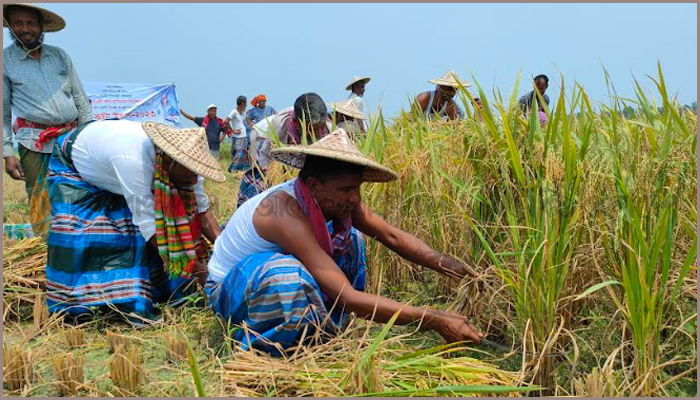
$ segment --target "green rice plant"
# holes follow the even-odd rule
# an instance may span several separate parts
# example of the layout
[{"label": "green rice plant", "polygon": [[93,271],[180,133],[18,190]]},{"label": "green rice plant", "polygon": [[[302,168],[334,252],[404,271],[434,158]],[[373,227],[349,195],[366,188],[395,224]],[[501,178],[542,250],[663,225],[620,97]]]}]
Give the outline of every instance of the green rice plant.
[{"label": "green rice plant", "polygon": [[[620,213],[614,228],[602,238],[608,267],[606,271],[613,279],[595,286],[591,291],[605,287],[624,317],[626,324],[632,335],[631,342],[634,352],[632,395],[661,395],[663,388],[658,378],[663,362],[663,347],[662,332],[667,326],[686,275],[696,261],[697,232],[683,228],[680,210],[687,201],[686,185],[694,182],[695,158],[684,151],[674,154],[671,150],[675,141],[688,144],[694,134],[686,129],[675,105],[669,101],[660,67],[659,78],[655,83],[663,102],[663,112],[658,111],[637,82],[637,102],[644,117],[642,129],[634,131],[644,135],[630,135],[630,142],[611,142],[616,192]],[[635,148],[636,157],[629,157],[624,146]],[[611,126],[620,126],[615,114],[611,112]],[[611,285],[616,285],[620,291],[614,291]]]}]

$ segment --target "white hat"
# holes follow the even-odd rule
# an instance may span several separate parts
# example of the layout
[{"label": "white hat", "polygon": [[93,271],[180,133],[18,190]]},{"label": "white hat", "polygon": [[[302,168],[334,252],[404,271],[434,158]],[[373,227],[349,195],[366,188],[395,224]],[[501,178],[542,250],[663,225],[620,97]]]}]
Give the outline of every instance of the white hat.
[{"label": "white hat", "polygon": [[352,90],[352,86],[356,83],[364,81],[366,83],[367,83],[372,79],[369,77],[361,77],[355,76],[349,84],[347,85],[346,90]]},{"label": "white hat", "polygon": [[363,173],[363,178],[369,182],[389,182],[398,179],[398,174],[390,169],[374,161],[363,154],[359,151],[352,140],[344,129],[340,128],[332,133],[309,145],[305,146],[298,145],[279,148],[271,151],[271,158],[290,166],[298,169],[302,169],[307,155],[329,158],[365,167]]},{"label": "white hat", "polygon": [[440,78],[434,79],[429,81],[429,83],[442,86],[448,86],[456,88],[459,88],[460,84],[465,88],[471,86],[469,82],[459,80],[455,72],[450,69],[446,74],[446,75]]},{"label": "white hat", "polygon": [[366,115],[360,110],[356,106],[353,100],[346,100],[341,102],[333,102],[328,104],[328,108],[338,113],[357,119],[366,119]]},{"label": "white hat", "polygon": [[169,155],[172,159],[198,175],[212,180],[218,182],[225,182],[225,176],[221,169],[220,165],[214,157],[210,153],[204,128],[196,128],[178,129],[165,124],[149,121],[142,123],[143,129],[156,146]]},{"label": "white hat", "polygon": [[217,108],[218,110],[218,107],[214,104],[210,104],[207,108],[206,107],[207,111],[212,108]]},{"label": "white hat", "polygon": [[8,19],[5,13],[7,8],[13,6],[18,6],[36,10],[42,15],[44,25],[41,29],[45,32],[56,32],[64,29],[66,24],[64,19],[57,14],[41,7],[28,3],[11,3],[9,4],[3,4],[3,26],[9,28],[8,23]]}]

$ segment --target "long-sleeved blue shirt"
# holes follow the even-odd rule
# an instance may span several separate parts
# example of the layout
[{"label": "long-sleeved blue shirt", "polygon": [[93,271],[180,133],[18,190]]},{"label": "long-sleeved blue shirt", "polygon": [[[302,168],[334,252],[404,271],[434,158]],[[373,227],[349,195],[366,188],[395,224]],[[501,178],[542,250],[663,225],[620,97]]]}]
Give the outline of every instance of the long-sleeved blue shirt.
[{"label": "long-sleeved blue shirt", "polygon": [[[14,155],[12,123],[12,111],[19,118],[46,125],[58,125],[77,120],[79,124],[93,119],[90,104],[70,58],[65,51],[57,47],[44,44],[41,48],[40,62],[31,57],[15,43],[3,49],[3,157]],[[33,145],[39,137],[40,129],[20,128],[16,134],[17,141],[29,150],[50,153],[53,149],[53,141],[45,145],[41,151]]]}]

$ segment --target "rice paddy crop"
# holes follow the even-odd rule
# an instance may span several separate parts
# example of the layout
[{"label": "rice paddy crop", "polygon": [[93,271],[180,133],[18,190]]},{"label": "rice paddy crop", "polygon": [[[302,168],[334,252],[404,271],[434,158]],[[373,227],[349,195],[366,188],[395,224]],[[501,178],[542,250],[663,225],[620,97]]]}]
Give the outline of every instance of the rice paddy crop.
[{"label": "rice paddy crop", "polygon": [[[73,329],[83,331],[83,339],[64,342],[62,325],[42,308],[46,246],[38,238],[5,244],[3,254],[4,350],[4,364],[6,393],[30,395],[61,394],[60,382],[79,380],[56,376],[53,356],[77,345],[75,357],[84,357],[84,381],[75,388],[79,394],[172,396],[176,395],[324,396],[543,395],[696,395],[697,375],[697,231],[697,116],[672,99],[660,68],[657,76],[637,81],[633,99],[620,98],[608,78],[609,99],[591,99],[583,86],[560,79],[562,95],[546,109],[550,121],[545,126],[519,111],[516,90],[504,95],[497,89],[488,94],[479,84],[458,94],[469,117],[459,122],[427,122],[411,110],[389,120],[377,109],[370,120],[369,129],[357,142],[362,151],[398,172],[402,178],[394,183],[363,186],[364,201],[387,221],[419,237],[434,248],[474,266],[481,276],[457,283],[406,262],[370,238],[367,242],[368,290],[416,305],[449,309],[468,316],[488,335],[482,347],[460,344],[445,346],[437,336],[407,327],[381,326],[354,319],[343,334],[294,350],[280,358],[241,349],[231,340],[234,329],[195,305],[167,311],[164,326],[138,330],[97,321]],[[228,174],[227,184],[206,183],[215,213],[222,223],[234,212],[240,173]],[[295,175],[295,171],[274,163],[267,177],[273,185]],[[484,103],[483,122],[474,117],[473,97],[478,95]],[[224,171],[230,160],[226,147],[221,148]],[[6,221],[25,222],[21,216],[4,215]],[[16,194],[4,197],[4,204],[17,201]]]}]

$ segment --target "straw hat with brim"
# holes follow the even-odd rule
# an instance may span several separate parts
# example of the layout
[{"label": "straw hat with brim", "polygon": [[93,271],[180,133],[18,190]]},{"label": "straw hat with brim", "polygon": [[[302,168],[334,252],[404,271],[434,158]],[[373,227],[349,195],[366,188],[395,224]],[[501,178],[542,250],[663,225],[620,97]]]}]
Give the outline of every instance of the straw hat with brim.
[{"label": "straw hat with brim", "polygon": [[292,146],[275,149],[271,151],[271,157],[276,160],[290,166],[298,169],[302,169],[307,156],[313,156],[329,158],[365,167],[363,173],[364,180],[370,182],[389,182],[398,179],[398,174],[390,169],[381,165],[367,157],[357,149],[345,130],[341,128],[326,136],[311,145],[303,146]]},{"label": "straw hat with brim", "polygon": [[328,104],[328,107],[338,113],[357,119],[366,119],[365,115],[362,111],[357,108],[351,100],[340,102],[333,102]]},{"label": "straw hat with brim", "polygon": [[42,15],[44,24],[43,29],[44,32],[56,32],[64,29],[66,24],[64,19],[57,14],[41,7],[28,3],[12,3],[10,4],[3,4],[3,26],[9,28],[9,19],[6,13],[6,8],[13,6],[18,6],[36,10]]},{"label": "straw hat with brim", "polygon": [[444,86],[448,86],[456,88],[459,88],[460,84],[465,88],[471,86],[469,82],[459,80],[456,75],[453,71],[448,71],[448,73],[443,77],[431,80],[429,82],[436,85]]},{"label": "straw hat with brim", "polygon": [[210,153],[204,128],[197,128],[177,129],[165,124],[148,121],[142,123],[143,129],[156,146],[162,150],[174,160],[186,168],[200,176],[218,182],[225,182],[225,176],[218,162]]},{"label": "straw hat with brim", "polygon": [[351,82],[347,85],[346,90],[350,91],[355,83],[362,82],[368,83],[371,79],[370,77],[359,77],[355,76]]}]

